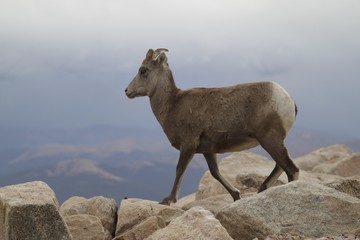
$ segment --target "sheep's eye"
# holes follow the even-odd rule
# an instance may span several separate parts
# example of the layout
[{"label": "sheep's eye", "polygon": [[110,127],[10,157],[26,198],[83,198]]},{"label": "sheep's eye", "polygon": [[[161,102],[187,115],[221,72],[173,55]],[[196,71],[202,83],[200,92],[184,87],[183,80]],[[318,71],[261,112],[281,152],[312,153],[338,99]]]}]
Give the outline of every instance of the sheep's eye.
[{"label": "sheep's eye", "polygon": [[147,69],[143,67],[139,69],[139,71],[141,75],[145,75],[147,73]]}]

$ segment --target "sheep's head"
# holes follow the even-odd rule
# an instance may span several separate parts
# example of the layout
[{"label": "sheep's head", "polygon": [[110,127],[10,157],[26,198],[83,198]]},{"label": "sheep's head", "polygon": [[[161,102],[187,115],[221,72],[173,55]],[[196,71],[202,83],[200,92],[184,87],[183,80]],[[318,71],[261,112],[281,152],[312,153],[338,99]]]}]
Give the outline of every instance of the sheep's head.
[{"label": "sheep's head", "polygon": [[156,49],[158,50],[149,49],[143,62],[137,74],[128,86],[125,91],[126,95],[130,98],[145,96],[151,96],[157,86],[158,80],[162,76],[166,69],[168,69],[167,58],[165,54],[168,50],[163,48]]}]

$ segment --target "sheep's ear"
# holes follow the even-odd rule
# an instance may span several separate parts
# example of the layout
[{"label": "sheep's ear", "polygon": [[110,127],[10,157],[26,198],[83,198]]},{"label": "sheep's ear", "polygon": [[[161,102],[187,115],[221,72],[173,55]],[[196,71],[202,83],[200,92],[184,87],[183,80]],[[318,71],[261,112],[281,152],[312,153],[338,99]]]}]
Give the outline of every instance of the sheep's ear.
[{"label": "sheep's ear", "polygon": [[153,49],[149,49],[146,55],[146,60],[152,60],[154,52],[154,50]]},{"label": "sheep's ear", "polygon": [[158,64],[167,63],[167,58],[165,53],[169,51],[168,50],[164,48],[160,48],[156,50],[153,55],[153,62]]}]

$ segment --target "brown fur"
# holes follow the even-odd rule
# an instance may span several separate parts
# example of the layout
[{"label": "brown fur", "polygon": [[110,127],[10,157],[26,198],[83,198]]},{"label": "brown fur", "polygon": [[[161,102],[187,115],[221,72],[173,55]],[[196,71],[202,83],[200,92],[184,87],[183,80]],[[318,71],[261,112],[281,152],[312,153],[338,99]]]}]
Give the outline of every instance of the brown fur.
[{"label": "brown fur", "polygon": [[216,161],[216,153],[239,151],[260,145],[273,157],[277,164],[274,170],[261,186],[259,191],[266,190],[278,177],[284,169],[290,181],[297,179],[299,170],[292,161],[289,156],[283,142],[295,118],[296,112],[296,105],[286,91],[273,82],[264,82],[240,84],[235,86],[220,88],[197,88],[186,90],[181,90],[177,88],[170,69],[167,64],[166,49],[159,49],[155,51],[150,49],[137,74],[126,90],[126,94],[130,98],[141,96],[149,96],[152,109],[173,147],[180,150],[180,155],[174,187],[169,197],[165,198],[162,203],[167,204],[176,201],[182,176],[188,164],[195,153],[202,153],[207,161],[212,175],[222,183],[236,201],[240,196],[239,191],[224,179],[219,172]]}]

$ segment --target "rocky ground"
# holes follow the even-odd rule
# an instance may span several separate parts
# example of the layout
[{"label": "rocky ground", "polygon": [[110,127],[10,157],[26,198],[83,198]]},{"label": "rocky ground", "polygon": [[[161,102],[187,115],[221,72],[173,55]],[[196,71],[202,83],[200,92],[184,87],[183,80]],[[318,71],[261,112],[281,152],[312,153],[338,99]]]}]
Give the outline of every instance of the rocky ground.
[{"label": "rocky ground", "polygon": [[57,239],[132,240],[146,239],[150,240],[167,239],[260,239],[288,240],[307,239],[360,239],[360,154],[354,152],[342,145],[334,145],[319,149],[295,160],[301,169],[300,180],[287,184],[286,175],[283,174],[272,188],[258,194],[256,190],[273,168],[274,162],[254,153],[246,152],[234,153],[220,162],[220,172],[242,192],[242,199],[235,202],[221,185],[206,172],[200,182],[197,192],[181,199],[171,206],[160,205],[156,202],[142,199],[124,199],[118,206],[115,200],[99,196],[88,199],[81,197],[73,197],[64,202],[60,207],[54,193],[45,182],[32,182],[0,188],[0,239]]}]

